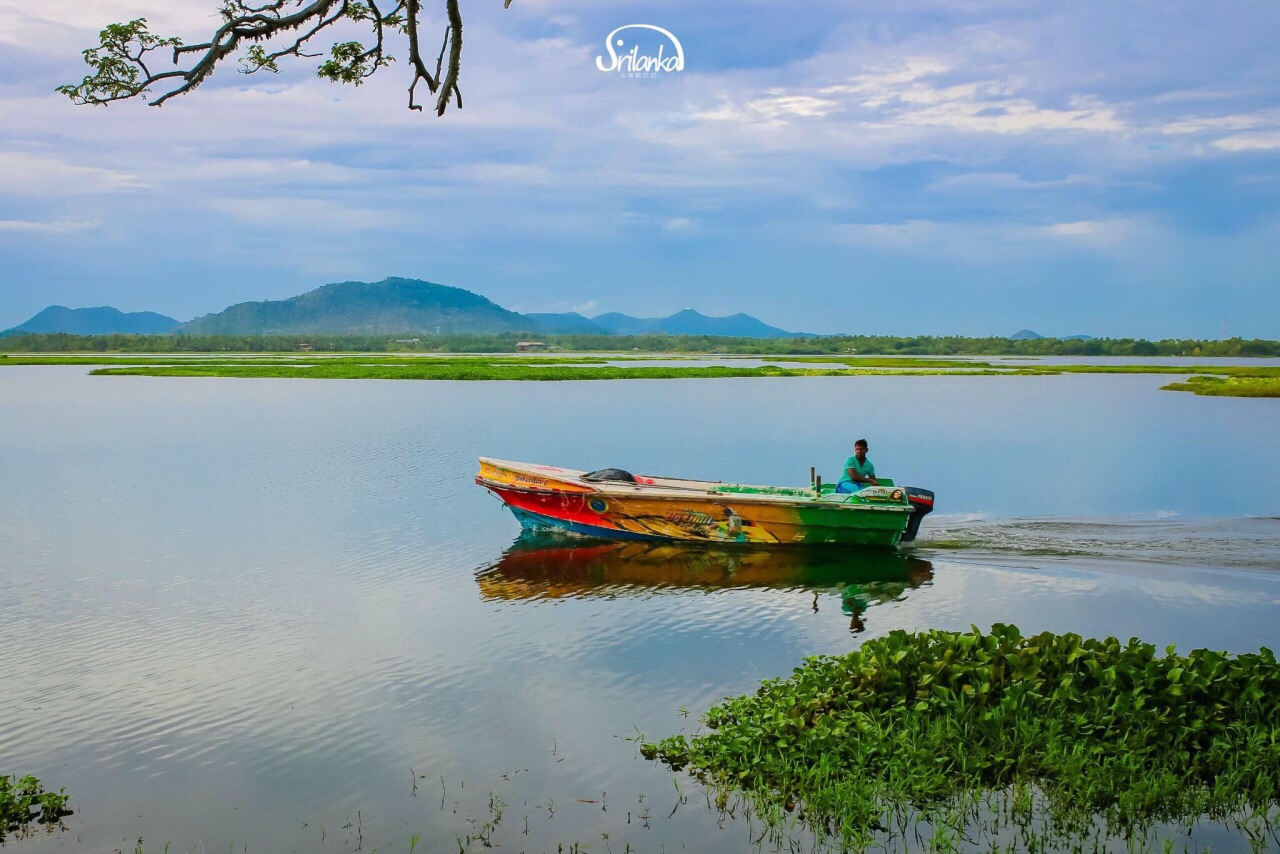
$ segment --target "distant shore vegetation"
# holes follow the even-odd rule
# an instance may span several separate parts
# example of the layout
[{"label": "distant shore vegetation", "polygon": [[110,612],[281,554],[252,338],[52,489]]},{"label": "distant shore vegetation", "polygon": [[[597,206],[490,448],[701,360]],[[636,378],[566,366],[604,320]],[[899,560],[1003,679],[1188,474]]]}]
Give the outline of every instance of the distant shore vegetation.
[{"label": "distant shore vegetation", "polygon": [[456,335],[405,334],[400,336],[376,335],[162,335],[30,333],[0,337],[0,352],[173,353],[267,353],[296,352],[301,348],[322,352],[516,353],[520,345],[534,339],[539,346],[565,352],[615,352],[773,355],[1050,356],[1280,357],[1280,341],[1236,338],[1219,340],[1168,339],[1157,341],[1124,338],[1083,340],[984,338],[952,336],[836,336],[774,339],[688,335],[536,335],[517,333]]},{"label": "distant shore vegetation", "polygon": [[[1156,348],[1155,356],[1192,354],[1208,358],[1243,354],[1262,355],[1280,344],[1269,341],[1152,342],[1125,340],[1064,341],[992,339],[723,339],[694,336],[565,336],[563,346],[540,340],[536,347],[508,336],[445,336],[387,342],[384,338],[343,337],[302,339],[292,337],[82,336],[60,334],[15,336],[0,340],[0,365],[94,365],[96,375],[196,376],[259,378],[552,381],[646,379],[703,379],[880,375],[1051,375],[1081,373],[1175,374],[1178,379],[1162,388],[1205,396],[1280,397],[1280,365],[1152,364],[1134,360],[1119,364],[1047,364],[1037,359],[1045,355],[1068,356],[1066,350],[1078,348],[1101,350],[1097,355],[1139,357]],[[833,346],[835,342],[874,342],[863,348]],[[985,345],[1019,352],[977,353]],[[612,352],[589,346],[602,341],[615,345]],[[736,362],[735,357],[764,361],[761,365]],[[638,345],[616,350],[619,341]],[[1060,352],[1034,353],[1046,348]]]}]

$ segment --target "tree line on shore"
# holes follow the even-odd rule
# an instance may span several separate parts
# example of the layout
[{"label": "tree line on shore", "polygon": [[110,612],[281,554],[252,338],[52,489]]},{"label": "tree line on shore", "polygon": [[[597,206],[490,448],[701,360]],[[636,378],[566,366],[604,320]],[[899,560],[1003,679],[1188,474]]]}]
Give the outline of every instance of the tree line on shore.
[{"label": "tree line on shore", "polygon": [[[617,351],[787,355],[1101,356],[1272,357],[1280,356],[1280,341],[1236,338],[1217,340],[1169,339],[1154,341],[1127,338],[1086,340],[979,338],[952,336],[832,336],[798,339],[771,339],[690,335],[637,335],[633,336],[556,334],[540,336],[539,345],[569,352],[613,352]],[[219,335],[215,336],[45,333],[13,335],[0,339],[0,352],[254,353],[311,350],[322,352],[415,352],[498,353],[515,352],[527,336],[516,333],[456,335],[430,335],[398,340],[382,335]]]}]

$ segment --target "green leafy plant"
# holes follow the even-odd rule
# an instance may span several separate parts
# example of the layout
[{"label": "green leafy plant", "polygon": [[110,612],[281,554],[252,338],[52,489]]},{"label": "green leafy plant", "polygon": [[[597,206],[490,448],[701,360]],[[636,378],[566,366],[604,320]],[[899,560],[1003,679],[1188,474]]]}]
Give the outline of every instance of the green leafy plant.
[{"label": "green leafy plant", "polygon": [[1015,626],[997,624],[988,632],[895,632],[846,655],[810,657],[790,678],[766,681],[754,695],[729,699],[705,713],[706,734],[642,745],[642,755],[691,772],[720,792],[739,791],[764,818],[779,823],[791,812],[815,829],[864,845],[878,832],[922,819],[948,834],[980,821],[1022,827],[1028,841],[1035,821],[1059,834],[1088,835],[1101,822],[1109,832],[1128,836],[1157,822],[1240,817],[1266,823],[1280,800],[1280,666],[1271,650],[1236,656],[1200,649],[1181,656],[1170,646],[1162,657],[1151,644],[1046,633],[1024,638]]},{"label": "green leafy plant", "polygon": [[57,792],[47,791],[36,777],[28,775],[20,778],[13,776],[0,776],[0,843],[8,833],[25,833],[32,823],[53,825],[72,812],[67,806],[70,799],[63,789]]}]

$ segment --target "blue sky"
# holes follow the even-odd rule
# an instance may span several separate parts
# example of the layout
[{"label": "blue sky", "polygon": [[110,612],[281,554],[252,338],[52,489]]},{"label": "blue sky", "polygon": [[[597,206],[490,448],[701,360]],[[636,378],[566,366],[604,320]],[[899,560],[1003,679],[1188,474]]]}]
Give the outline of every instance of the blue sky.
[{"label": "blue sky", "polygon": [[[406,276],[466,287],[515,310],[664,315],[689,306],[712,316],[745,311],[783,328],[824,333],[1008,334],[1025,327],[1052,335],[1219,337],[1225,320],[1232,336],[1280,338],[1280,6],[1272,2],[1013,2],[1009,0],[901,0],[891,3],[760,0],[578,4],[554,0],[465,3],[464,108],[440,119],[406,110],[403,61],[357,89],[319,81],[301,63],[276,76],[245,77],[226,67],[198,91],[156,109],[134,101],[103,108],[77,107],[51,90],[84,74],[79,55],[105,23],[146,16],[156,31],[196,41],[211,32],[215,0],[0,0],[0,329],[17,324],[50,303],[158,311],[184,320],[240,301],[285,298],[331,281]],[[660,24],[680,38],[687,67],[652,79],[628,79],[596,70],[607,32],[628,23]]]}]

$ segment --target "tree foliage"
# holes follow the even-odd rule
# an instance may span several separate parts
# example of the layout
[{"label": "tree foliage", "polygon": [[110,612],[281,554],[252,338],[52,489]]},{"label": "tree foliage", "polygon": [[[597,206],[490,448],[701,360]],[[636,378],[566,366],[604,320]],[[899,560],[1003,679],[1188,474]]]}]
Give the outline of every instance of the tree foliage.
[{"label": "tree foliage", "polygon": [[290,335],[115,334],[79,335],[64,333],[11,333],[0,336],[0,352],[263,352],[294,351],[303,343],[324,352],[393,352],[397,351],[479,353],[516,352],[518,342],[532,336],[563,351],[580,352],[618,351],[836,356],[862,355],[943,356],[1086,356],[1280,357],[1280,342],[1260,339],[1248,340],[1237,338],[1218,340],[1168,339],[1153,342],[1139,339],[1101,339],[1083,340],[941,337],[837,336],[791,339],[736,338],[699,335],[645,335],[563,334],[532,331],[470,334],[440,334],[406,329],[403,335],[334,335],[301,333]]},{"label": "tree foliage", "polygon": [[[289,58],[321,58],[315,74],[331,81],[358,85],[395,60],[389,51],[391,41],[401,40],[406,44],[409,69],[408,105],[411,110],[423,110],[416,96],[417,86],[423,82],[435,98],[434,111],[442,116],[451,103],[463,106],[459,85],[462,44],[462,20],[458,0],[444,0],[446,20],[442,42],[432,68],[425,59],[422,0],[220,0],[220,24],[207,41],[188,45],[179,37],[162,37],[150,32],[146,18],[108,25],[100,34],[100,44],[82,54],[91,71],[80,83],[61,86],[57,90],[79,104],[98,105],[145,96],[154,107],[198,87],[221,65],[238,56],[241,73],[280,72],[279,63]],[[342,23],[368,26],[371,37],[366,41],[336,41],[326,53],[314,51],[314,41],[325,31]]]}]

